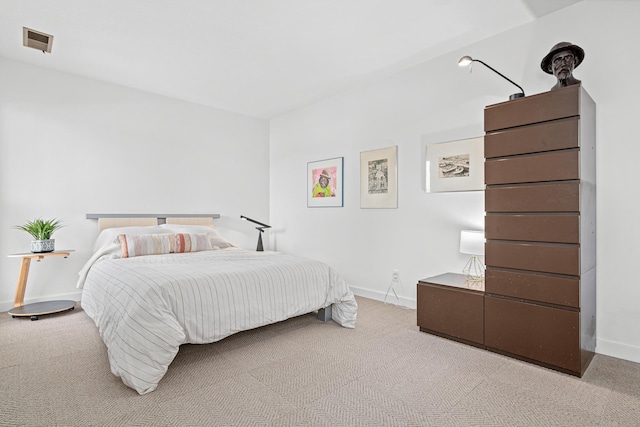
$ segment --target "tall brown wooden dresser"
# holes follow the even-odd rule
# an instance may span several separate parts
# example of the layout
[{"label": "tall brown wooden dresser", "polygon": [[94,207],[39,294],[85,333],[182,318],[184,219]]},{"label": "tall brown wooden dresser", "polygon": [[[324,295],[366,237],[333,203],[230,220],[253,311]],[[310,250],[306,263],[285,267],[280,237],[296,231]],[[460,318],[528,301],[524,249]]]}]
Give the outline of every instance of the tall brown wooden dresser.
[{"label": "tall brown wooden dresser", "polygon": [[489,350],[531,362],[581,377],[595,353],[596,303],[596,228],[595,103],[580,84],[485,107],[485,233],[486,237],[485,258],[486,263],[484,343]]}]

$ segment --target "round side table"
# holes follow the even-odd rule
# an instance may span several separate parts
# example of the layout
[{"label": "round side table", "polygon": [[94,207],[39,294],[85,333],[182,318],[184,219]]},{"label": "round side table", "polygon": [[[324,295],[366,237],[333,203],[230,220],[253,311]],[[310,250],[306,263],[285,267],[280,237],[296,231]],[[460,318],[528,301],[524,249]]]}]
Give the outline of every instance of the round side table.
[{"label": "round side table", "polygon": [[21,257],[22,259],[14,302],[14,308],[7,313],[13,317],[30,317],[31,321],[38,320],[39,316],[75,309],[75,301],[67,300],[47,301],[28,304],[24,305],[24,297],[26,289],[28,275],[32,258],[40,261],[49,257],[62,257],[67,258],[73,250],[59,250],[57,251],[42,253],[28,253],[10,254],[9,257]]}]

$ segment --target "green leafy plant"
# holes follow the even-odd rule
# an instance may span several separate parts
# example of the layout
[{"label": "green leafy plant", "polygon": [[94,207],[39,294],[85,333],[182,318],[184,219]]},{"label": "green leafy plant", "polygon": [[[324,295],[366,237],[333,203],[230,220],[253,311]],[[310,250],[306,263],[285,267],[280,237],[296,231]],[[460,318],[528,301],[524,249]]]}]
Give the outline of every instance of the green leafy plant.
[{"label": "green leafy plant", "polygon": [[13,228],[24,231],[28,233],[36,240],[46,240],[50,239],[53,233],[64,226],[60,220],[56,219],[47,220],[39,219],[34,219],[36,220],[26,222],[24,225],[16,226]]}]

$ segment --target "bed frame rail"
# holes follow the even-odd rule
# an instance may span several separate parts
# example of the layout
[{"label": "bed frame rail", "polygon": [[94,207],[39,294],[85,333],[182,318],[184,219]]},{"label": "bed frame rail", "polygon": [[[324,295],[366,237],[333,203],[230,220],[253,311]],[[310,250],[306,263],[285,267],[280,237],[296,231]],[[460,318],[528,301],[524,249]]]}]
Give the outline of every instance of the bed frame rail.
[{"label": "bed frame rail", "polygon": [[211,218],[216,219],[220,218],[220,214],[125,214],[98,214],[88,213],[86,215],[86,219],[113,218],[158,218],[158,224],[162,224],[166,223],[166,218]]}]

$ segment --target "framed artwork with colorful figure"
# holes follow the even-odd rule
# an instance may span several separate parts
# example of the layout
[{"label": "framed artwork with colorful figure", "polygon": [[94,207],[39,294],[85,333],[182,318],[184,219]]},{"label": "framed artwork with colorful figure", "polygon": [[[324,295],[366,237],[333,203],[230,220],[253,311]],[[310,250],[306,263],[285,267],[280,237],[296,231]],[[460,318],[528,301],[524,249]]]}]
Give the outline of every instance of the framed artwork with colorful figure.
[{"label": "framed artwork with colorful figure", "polygon": [[343,207],[343,167],[344,157],[338,157],[329,159],[311,162],[307,162],[307,207]]}]

